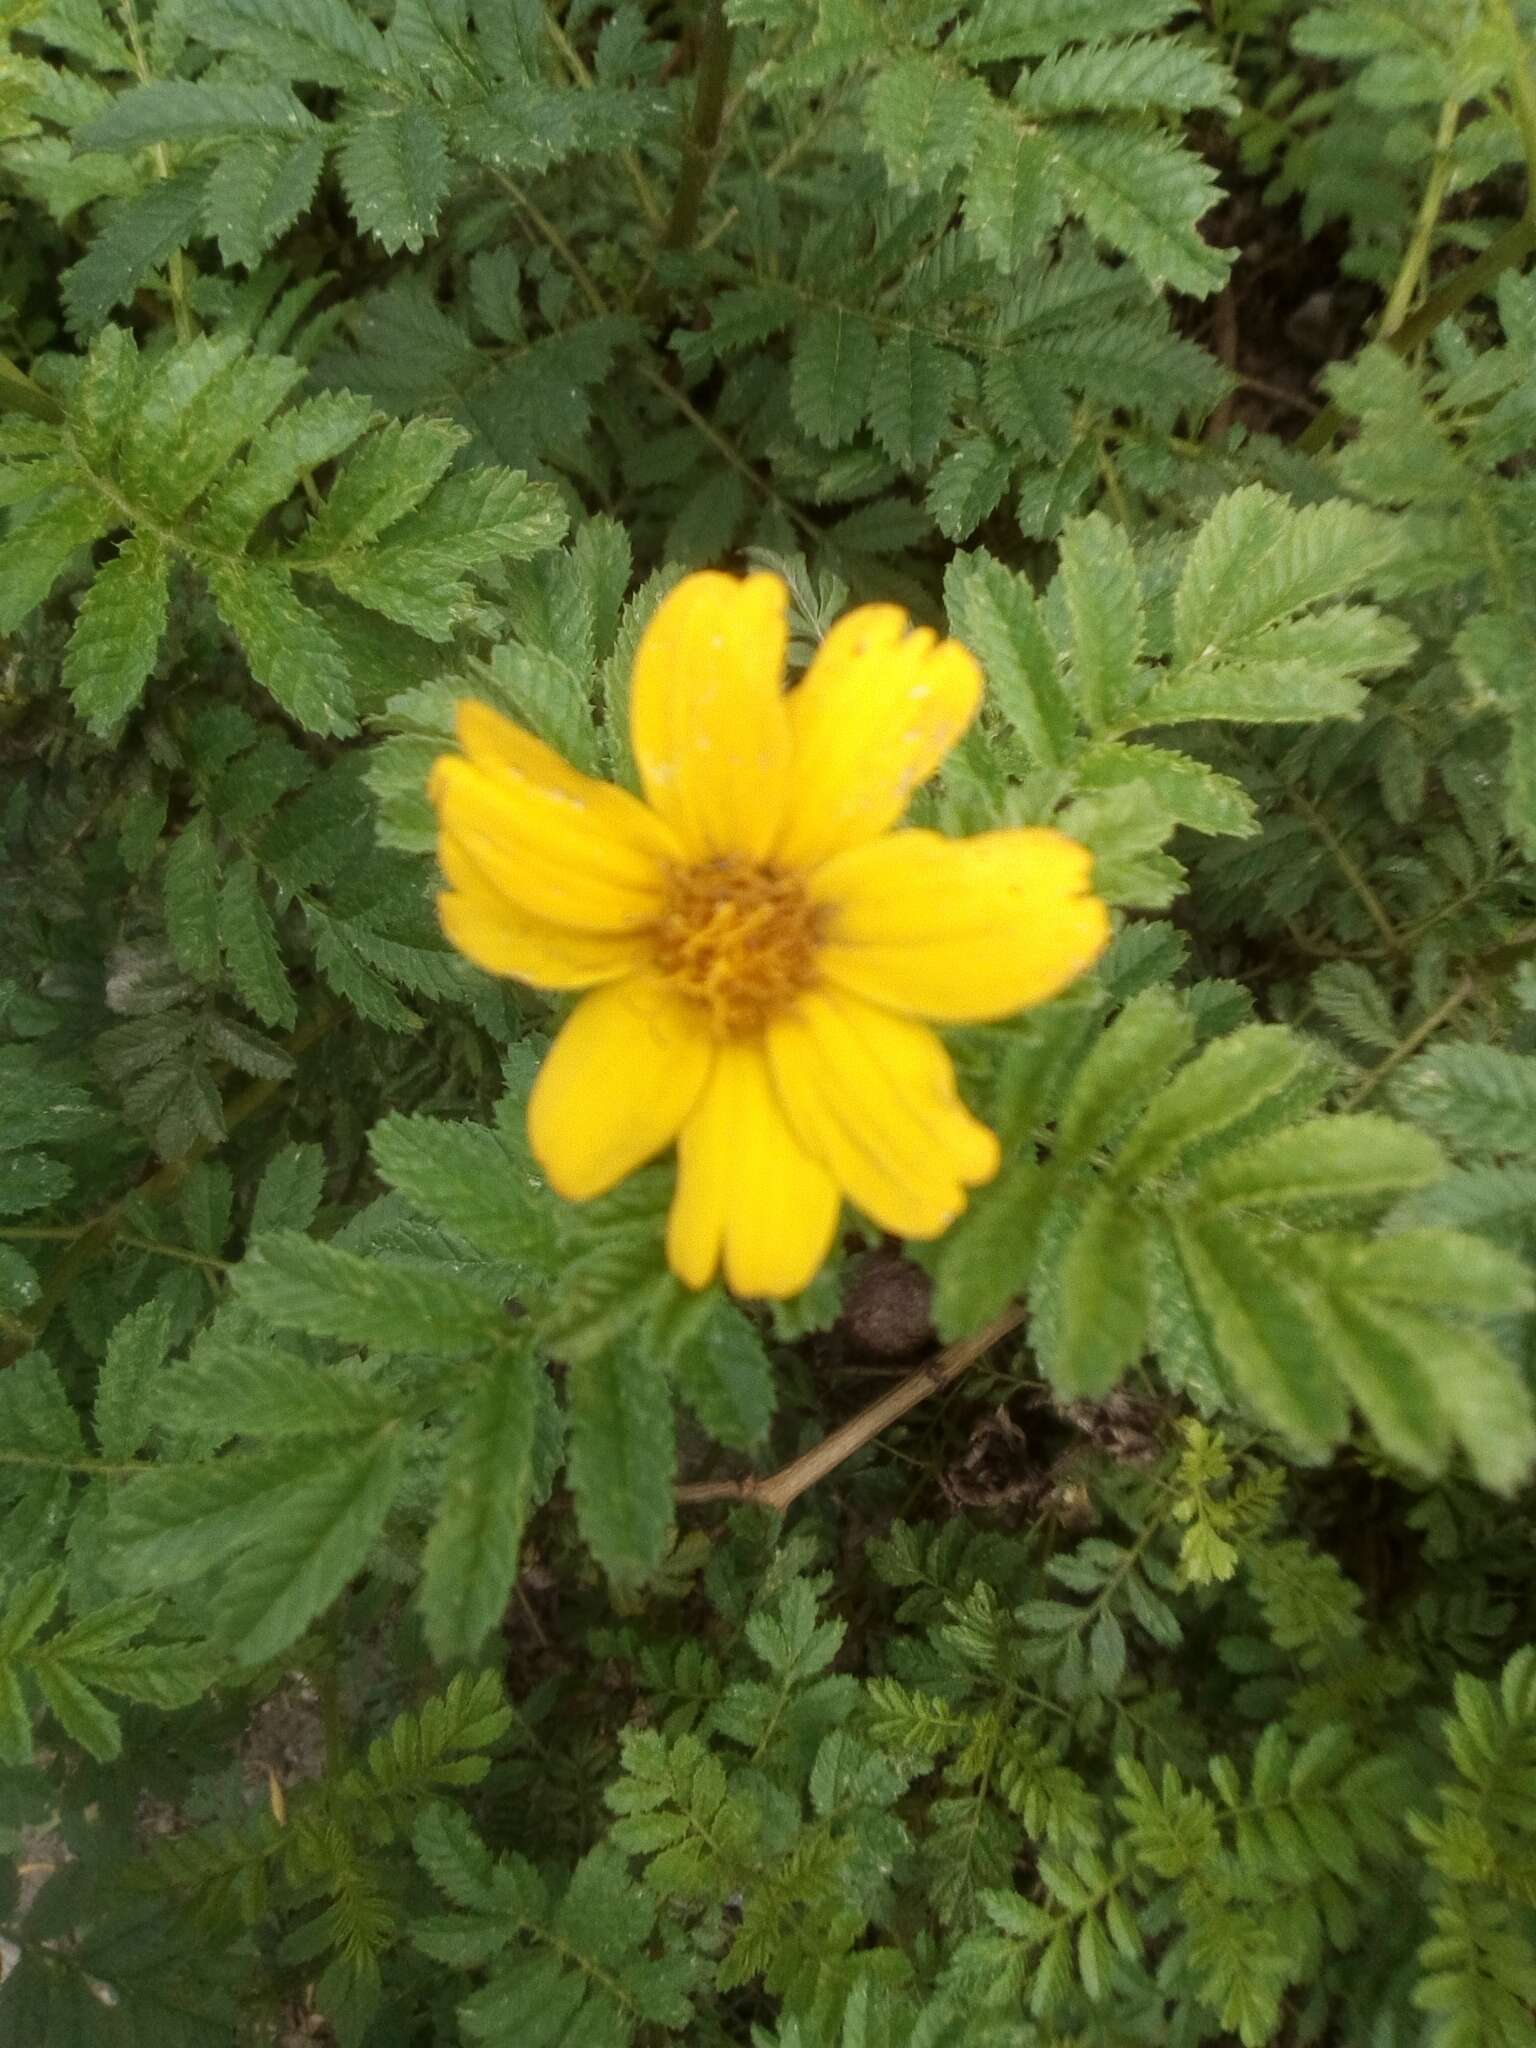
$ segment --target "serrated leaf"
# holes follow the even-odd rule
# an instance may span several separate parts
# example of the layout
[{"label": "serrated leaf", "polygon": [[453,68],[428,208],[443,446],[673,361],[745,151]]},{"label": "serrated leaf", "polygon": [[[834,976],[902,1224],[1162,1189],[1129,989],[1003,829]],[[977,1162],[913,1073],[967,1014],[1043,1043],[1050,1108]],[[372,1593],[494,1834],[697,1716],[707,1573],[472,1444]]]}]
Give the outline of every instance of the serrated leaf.
[{"label": "serrated leaf", "polygon": [[491,1256],[526,1265],[532,1273],[546,1274],[555,1271],[554,1221],[547,1192],[525,1158],[518,1158],[498,1132],[479,1125],[394,1114],[374,1129],[369,1143],[381,1175],[427,1214],[458,1231]]},{"label": "serrated leaf", "polygon": [[1176,1167],[1197,1145],[1238,1125],[1275,1098],[1281,1098],[1315,1066],[1314,1056],[1304,1042],[1281,1026],[1249,1025],[1211,1044],[1175,1077],[1144,1115],[1120,1155],[1118,1169],[1129,1177],[1164,1173]]},{"label": "serrated leaf", "polygon": [[1190,828],[1213,835],[1248,836],[1260,829],[1255,805],[1241,784],[1195,760],[1170,750],[1137,742],[1103,741],[1087,749],[1074,764],[1079,788],[1089,792],[1143,784],[1150,788],[1169,815]]},{"label": "serrated leaf", "polygon": [[60,286],[71,332],[90,336],[102,325],[113,308],[129,299],[155,268],[179,248],[184,248],[199,232],[207,174],[203,167],[189,167],[166,179],[156,180],[140,193],[114,207],[85,255],[61,275]]},{"label": "serrated leaf", "polygon": [[1155,986],[1135,996],[1099,1037],[1077,1074],[1057,1123],[1056,1148],[1066,1158],[1084,1157],[1119,1134],[1153,1097],[1194,1043],[1194,1022],[1172,991]]},{"label": "serrated leaf", "polygon": [[877,365],[877,342],[873,331],[861,317],[838,308],[813,309],[796,335],[791,364],[791,397],[797,423],[808,436],[827,448],[837,448],[852,438],[865,418]]},{"label": "serrated leaf", "polygon": [[621,1585],[642,1581],[660,1562],[671,1522],[675,1451],[672,1395],[659,1371],[615,1344],[587,1358],[571,1370],[568,1388],[570,1427],[568,1471],[581,1531],[605,1571]]},{"label": "serrated leaf", "polygon": [[1130,544],[1124,532],[1099,512],[1070,523],[1062,539],[1060,580],[1072,629],[1072,677],[1085,722],[1093,732],[1123,715],[1135,696],[1133,679],[1142,641],[1141,592]]},{"label": "serrated leaf", "polygon": [[1426,1126],[1450,1144],[1472,1153],[1536,1153],[1536,1057],[1486,1045],[1444,1044],[1418,1057],[1405,1066],[1393,1085],[1393,1100],[1403,1114]]},{"label": "serrated leaf", "polygon": [[212,981],[219,969],[219,878],[209,819],[205,810],[197,810],[172,843],[163,868],[162,887],[167,937],[180,968],[197,981]]},{"label": "serrated leaf", "polygon": [[424,1550],[421,1607],[429,1648],[440,1664],[474,1655],[503,1612],[516,1578],[522,1531],[530,1496],[535,1426],[543,1367],[530,1345],[506,1346],[479,1370],[461,1410],[445,1459],[439,1509]]},{"label": "serrated leaf", "polygon": [[891,460],[909,472],[928,469],[948,427],[950,414],[950,366],[945,353],[931,338],[911,329],[888,336],[882,343],[869,401],[869,421],[876,440]]},{"label": "serrated leaf", "polygon": [[1022,133],[999,108],[983,122],[966,178],[965,223],[984,253],[1008,275],[1021,272],[1059,225],[1066,209],[1060,185],[1048,176],[1046,164],[1032,137]]},{"label": "serrated leaf", "polygon": [[1027,1155],[1008,1160],[996,1181],[976,1192],[958,1222],[953,1226],[929,1261],[936,1275],[932,1311],[936,1327],[946,1343],[972,1333],[1003,1310],[1027,1286],[1044,1217],[1056,1185],[1055,1177]]},{"label": "serrated leaf", "polygon": [[147,1433],[147,1391],[150,1379],[164,1364],[170,1336],[170,1315],[163,1303],[156,1301],[144,1305],[120,1321],[111,1334],[98,1379],[93,1415],[95,1431],[102,1458],[115,1461],[129,1458],[139,1449]]},{"label": "serrated leaf", "polygon": [[252,1246],[233,1277],[237,1293],[257,1313],[276,1326],[391,1351],[416,1351],[449,1358],[496,1344],[504,1338],[507,1323],[500,1302],[439,1263],[362,1255],[285,1230],[270,1232]]},{"label": "serrated leaf", "polygon": [[947,73],[931,55],[918,53],[879,68],[865,98],[865,122],[871,143],[883,156],[892,182],[917,191],[939,188],[950,171],[966,161],[990,97],[982,81]]},{"label": "serrated leaf", "polygon": [[1139,1214],[1105,1188],[1098,1188],[1082,1201],[1061,1257],[1059,1326],[1048,1369],[1053,1385],[1067,1398],[1100,1398],[1139,1357],[1145,1343],[1149,1306],[1144,1222]]},{"label": "serrated leaf", "polygon": [[1431,1185],[1445,1171],[1445,1162],[1433,1140],[1385,1117],[1372,1115],[1335,1115],[1273,1131],[1217,1161],[1199,1180],[1197,1198],[1203,1207],[1232,1206],[1252,1211],[1275,1210],[1318,1203],[1376,1201]]},{"label": "serrated leaf", "polygon": [[243,648],[254,678],[269,690],[281,707],[309,730],[323,734],[343,734],[355,730],[355,705],[346,662],[339,646],[319,616],[299,600],[289,576],[280,569],[249,562],[208,564],[206,572],[220,613]]},{"label": "serrated leaf", "polygon": [[63,664],[63,680],[82,718],[96,735],[107,735],[137,703],[154,663],[165,628],[169,598],[169,557],[158,539],[141,533],[126,541],[116,557],[99,570],[80,608]]},{"label": "serrated leaf", "polygon": [[252,83],[224,81],[218,83],[158,80],[131,87],[115,96],[104,111],[75,131],[77,149],[132,152],[152,143],[222,140],[261,135],[293,136],[318,126],[314,115],[284,86],[271,80]]},{"label": "serrated leaf", "polygon": [[13,526],[0,542],[0,633],[10,633],[46,597],[73,555],[118,523],[117,514],[93,493],[71,488],[54,494],[24,523]]},{"label": "serrated leaf", "polygon": [[297,1003],[284,968],[272,916],[263,895],[255,861],[243,854],[226,870],[219,899],[219,931],[226,962],[243,999],[268,1026],[293,1026],[297,1016]]},{"label": "serrated leaf", "polygon": [[391,1428],[360,1437],[284,1446],[280,1453],[243,1456],[194,1465],[161,1467],[122,1488],[113,1500],[109,1524],[115,1567],[132,1583],[154,1587],[185,1583],[224,1566],[222,1590],[214,1611],[220,1633],[243,1661],[255,1662],[282,1649],[362,1566],[396,1490],[405,1446],[401,1431]]},{"label": "serrated leaf", "polygon": [[1007,485],[1013,469],[1013,456],[988,437],[972,436],[961,440],[933,474],[926,497],[927,510],[945,537],[957,542],[968,538],[996,507]]},{"label": "serrated leaf", "polygon": [[1217,248],[1203,239],[1197,225],[1218,196],[1214,171],[1177,140],[1150,130],[1070,118],[1054,120],[1035,134],[1022,133],[1019,140],[1036,155],[1041,172],[1096,236],[1131,259],[1152,287],[1168,287],[1203,297],[1222,288],[1233,258],[1231,252]]},{"label": "serrated leaf", "polygon": [[328,138],[317,132],[287,142],[265,138],[244,141],[223,154],[210,175],[204,200],[203,229],[217,240],[223,263],[253,269],[312,202],[326,157]]},{"label": "serrated leaf", "polygon": [[945,577],[945,603],[955,635],[982,661],[989,693],[1042,766],[1058,766],[1067,759],[1077,728],[1076,712],[1062,678],[1058,658],[1044,627],[1034,595],[1026,579],[979,550],[968,556],[955,556]]},{"label": "serrated leaf", "polygon": [[1348,1412],[1304,1286],[1267,1249],[1229,1221],[1186,1216],[1175,1220],[1175,1236],[1185,1276],[1221,1360],[1258,1414],[1306,1449],[1321,1451],[1345,1434]]},{"label": "serrated leaf", "polygon": [[342,184],[359,227],[375,236],[390,255],[403,248],[418,252],[436,226],[439,211],[451,179],[445,133],[441,119],[430,109],[416,103],[361,115],[343,139],[336,161]]},{"label": "serrated leaf", "polygon": [[678,1391],[707,1430],[720,1442],[741,1449],[755,1448],[765,1437],[775,1409],[775,1386],[771,1363],[755,1328],[736,1308],[714,1299],[686,1318],[676,1341],[667,1346],[668,1364]]}]

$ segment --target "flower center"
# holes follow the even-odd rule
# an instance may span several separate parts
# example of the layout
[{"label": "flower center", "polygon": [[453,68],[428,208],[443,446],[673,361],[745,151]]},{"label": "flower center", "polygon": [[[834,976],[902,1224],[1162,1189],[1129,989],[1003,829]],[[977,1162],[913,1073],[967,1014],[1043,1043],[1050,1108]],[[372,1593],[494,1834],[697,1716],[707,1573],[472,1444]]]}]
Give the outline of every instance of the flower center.
[{"label": "flower center", "polygon": [[729,1038],[752,1035],[813,980],[818,917],[797,876],[761,867],[735,856],[723,856],[697,866],[673,871],[666,903],[655,930],[655,957],[659,971],[673,979],[682,993],[706,1005],[715,1036]]}]

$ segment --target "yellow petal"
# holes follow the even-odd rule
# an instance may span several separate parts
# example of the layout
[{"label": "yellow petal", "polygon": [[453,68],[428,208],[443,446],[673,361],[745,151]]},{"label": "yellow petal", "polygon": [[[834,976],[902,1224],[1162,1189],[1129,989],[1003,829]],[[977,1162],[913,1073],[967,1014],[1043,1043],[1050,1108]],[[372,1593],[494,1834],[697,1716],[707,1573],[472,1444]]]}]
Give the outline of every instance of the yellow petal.
[{"label": "yellow petal", "polygon": [[823,865],[810,879],[810,894],[823,911],[825,940],[817,961],[827,981],[887,1007],[941,1021],[989,1021],[1050,999],[1094,964],[1108,942],[1111,924],[1106,906],[1090,893],[1091,857],[1087,849],[1053,829],[1007,829],[956,841],[925,830],[896,833],[844,853]]},{"label": "yellow petal", "polygon": [[435,764],[429,786],[443,833],[456,839],[494,889],[533,916],[594,930],[630,930],[653,921],[661,906],[665,867],[680,851],[667,826],[629,793],[578,773],[545,745],[487,706],[467,699],[458,708],[459,734],[470,758],[444,756]]},{"label": "yellow petal", "polygon": [[791,1131],[772,1087],[764,1054],[759,1045],[733,1042],[721,1046],[707,1087],[680,1135],[678,1181],[668,1225],[667,1252],[672,1271],[689,1287],[706,1287],[722,1263],[729,1287],[741,1296],[783,1298],[799,1293],[817,1274],[833,1245],[839,1212],[839,1193],[831,1174],[807,1154]]},{"label": "yellow petal", "polygon": [[760,860],[771,847],[783,817],[789,783],[791,744],[783,693],[787,592],[782,580],[764,573],[738,579],[714,571],[689,575],[664,599],[642,637],[634,663],[630,733],[647,800],[677,833],[691,859],[731,852]]},{"label": "yellow petal", "polygon": [[470,883],[438,895],[439,920],[450,943],[478,966],[493,974],[511,977],[542,989],[576,989],[590,987],[635,971],[648,957],[647,942],[631,935],[587,932],[533,918],[479,885],[464,869],[463,876]]},{"label": "yellow petal", "polygon": [[582,1201],[603,1193],[670,1145],[704,1089],[715,1054],[696,1007],[679,998],[657,976],[635,975],[586,996],[565,1022],[539,1072],[529,1100],[528,1123],[531,1148],[553,1187],[568,1200]]},{"label": "yellow petal", "polygon": [[887,832],[904,813],[915,790],[930,777],[976,716],[982,696],[982,674],[973,656],[956,641],[940,641],[929,628],[910,630],[910,620],[898,607],[881,604],[855,609],[832,626],[805,676],[787,700],[796,756],[791,808],[774,854],[787,865],[807,865]]},{"label": "yellow petal", "polygon": [[948,1053],[931,1029],[840,992],[809,993],[769,1028],[766,1041],[773,1081],[796,1133],[808,1151],[826,1165],[858,1209],[883,1228],[911,1238],[936,1238],[965,1207],[964,1188],[992,1178],[1001,1156],[995,1135],[971,1115],[960,1099]]}]

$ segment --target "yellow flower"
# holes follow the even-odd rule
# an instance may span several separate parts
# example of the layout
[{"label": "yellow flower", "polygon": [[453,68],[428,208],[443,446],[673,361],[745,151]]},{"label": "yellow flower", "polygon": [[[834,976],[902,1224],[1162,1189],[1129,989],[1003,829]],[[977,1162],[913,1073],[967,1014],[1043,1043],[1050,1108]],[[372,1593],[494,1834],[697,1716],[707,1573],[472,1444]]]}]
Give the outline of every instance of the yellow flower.
[{"label": "yellow flower", "polygon": [[739,1295],[789,1297],[812,1279],[832,1247],[844,1194],[876,1226],[910,1238],[937,1238],[999,1167],[998,1140],[961,1102],[948,1053],[929,1024],[993,1020],[1052,997],[1095,961],[1108,939],[1108,912],[1090,890],[1089,852],[1053,829],[1004,829],[957,841],[927,830],[894,830],[910,799],[975,718],[983,682],[971,653],[880,603],[851,611],[831,629],[800,684],[785,694],[786,588],[774,575],[689,575],[661,604],[639,646],[632,682],[631,740],[646,801],[579,773],[540,741],[481,702],[459,705],[461,755],[438,760],[431,781],[448,890],[438,900],[448,939],[482,968],[547,989],[589,989],[561,1029],[530,1096],[530,1143],[553,1188],[575,1202],[597,1197],[676,1141],[679,1173],[667,1231],[667,1259],[685,1285],[704,1288],[720,1269]]}]

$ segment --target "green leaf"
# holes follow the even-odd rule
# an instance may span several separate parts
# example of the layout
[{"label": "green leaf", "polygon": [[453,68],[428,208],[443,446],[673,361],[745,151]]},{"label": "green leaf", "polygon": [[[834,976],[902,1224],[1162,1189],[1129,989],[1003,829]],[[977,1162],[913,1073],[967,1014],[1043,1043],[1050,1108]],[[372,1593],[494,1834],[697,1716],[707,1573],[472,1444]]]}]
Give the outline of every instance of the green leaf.
[{"label": "green leaf", "polygon": [[440,1664],[474,1656],[504,1610],[516,1578],[522,1532],[530,1496],[535,1423],[541,1395],[542,1365],[530,1344],[504,1345],[496,1357],[480,1368],[459,1415],[444,1463],[440,1507],[424,1550],[421,1606],[429,1648]]},{"label": "green leaf", "polygon": [[319,1144],[297,1143],[285,1146],[273,1156],[261,1178],[252,1209],[250,1227],[252,1235],[275,1228],[308,1229],[319,1206],[325,1175],[325,1158]]},{"label": "green leaf", "polygon": [[264,517],[278,507],[299,487],[307,473],[323,468],[356,444],[374,416],[369,401],[351,392],[327,392],[287,409],[265,427],[244,459],[211,484],[198,521],[199,544],[227,553],[244,548]]},{"label": "green leaf", "polygon": [[91,335],[103,324],[113,307],[127,301],[156,267],[195,238],[199,230],[207,172],[192,166],[169,178],[156,180],[134,197],[115,206],[85,255],[62,275],[60,285],[70,330],[77,335]]},{"label": "green leaf", "polygon": [[839,308],[813,310],[797,332],[791,366],[791,400],[800,429],[824,447],[835,448],[851,439],[865,419],[877,366],[877,345],[874,333],[864,320]]},{"label": "green leaf", "polygon": [[975,435],[961,439],[932,476],[926,498],[927,510],[945,537],[956,542],[966,539],[994,511],[1008,484],[1013,467],[1013,456],[988,437]]},{"label": "green leaf", "polygon": [[1103,1032],[1079,1070],[1057,1123],[1056,1150],[1066,1159],[1085,1157],[1114,1138],[1143,1110],[1194,1044],[1194,1022],[1172,991],[1158,985],[1135,996]]},{"label": "green leaf", "polygon": [[1021,273],[1060,224],[1066,209],[1061,185],[1049,175],[1049,164],[1035,144],[1036,137],[1021,132],[999,107],[983,122],[966,179],[965,222],[983,252],[1007,275]]},{"label": "green leaf", "polygon": [[175,1430],[186,1430],[214,1445],[236,1437],[308,1438],[354,1437],[374,1431],[394,1417],[395,1405],[364,1378],[355,1358],[336,1366],[315,1365],[276,1349],[268,1341],[255,1346],[209,1330],[195,1342],[187,1364],[173,1369],[160,1383],[153,1411]]},{"label": "green leaf", "polygon": [[96,735],[107,735],[138,702],[154,664],[166,624],[169,596],[169,557],[158,539],[140,534],[126,541],[115,559],[99,571],[80,608],[63,664],[63,680],[79,713]]},{"label": "green leaf", "polygon": [[0,1157],[0,1217],[20,1215],[52,1204],[68,1191],[73,1183],[73,1177],[63,1163],[41,1154],[21,1153]]},{"label": "green leaf", "polygon": [[1100,1398],[1138,1358],[1144,1348],[1149,1311],[1149,1296],[1144,1223],[1140,1214],[1106,1188],[1097,1188],[1081,1202],[1061,1260],[1059,1330],[1047,1368],[1053,1384],[1065,1398]]},{"label": "green leaf", "polygon": [[403,248],[418,252],[437,225],[438,213],[451,181],[443,121],[432,111],[416,103],[361,115],[344,137],[336,160],[342,184],[360,228],[374,235],[390,255]]},{"label": "green leaf", "polygon": [[293,135],[318,126],[315,118],[290,90],[276,82],[199,84],[176,79],[144,83],[117,94],[106,109],[75,132],[75,147],[87,150],[135,151],[151,143],[225,140],[257,135]]},{"label": "green leaf", "polygon": [[119,522],[115,512],[91,492],[71,489],[52,495],[27,521],[13,526],[0,543],[0,632],[10,633],[47,596],[73,555]]},{"label": "green leaf", "polygon": [[500,1301],[434,1261],[368,1257],[285,1230],[270,1232],[252,1246],[233,1276],[238,1295],[269,1323],[315,1336],[326,1336],[388,1352],[417,1351],[449,1358],[506,1341],[507,1321]]},{"label": "green leaf", "polygon": [[1142,644],[1142,608],[1140,586],[1130,545],[1123,529],[1111,523],[1101,512],[1069,523],[1062,540],[1060,578],[1072,629],[1072,680],[1086,726],[1095,732],[1122,718],[1136,695],[1134,678]]},{"label": "green leaf", "polygon": [[1515,1315],[1536,1303],[1536,1285],[1526,1264],[1515,1254],[1469,1233],[1447,1229],[1403,1230],[1353,1247],[1336,1269],[1340,1283],[1354,1293],[1413,1306],[1430,1307],[1488,1315]]},{"label": "green leaf", "polygon": [[865,121],[871,143],[883,156],[892,182],[917,191],[940,187],[949,172],[966,161],[991,98],[981,81],[947,74],[931,56],[919,53],[879,68],[865,98]]},{"label": "green leaf", "polygon": [[666,1347],[669,1367],[679,1393],[712,1436],[732,1447],[751,1450],[763,1441],[776,1408],[773,1368],[755,1327],[737,1309],[716,1297],[706,1297],[686,1319],[676,1339]]},{"label": "green leaf", "polygon": [[225,874],[219,900],[219,930],[226,962],[243,999],[267,1026],[293,1026],[297,1016],[297,1003],[284,967],[272,917],[263,895],[255,862],[245,854],[232,863]]},{"label": "green leaf", "polygon": [[1204,1208],[1234,1207],[1257,1212],[1332,1202],[1374,1202],[1431,1185],[1446,1169],[1438,1147],[1423,1135],[1381,1116],[1340,1114],[1273,1131],[1216,1162],[1200,1179],[1196,1198]]},{"label": "green leaf", "polygon": [[[1010,103],[1033,117],[1049,117],[1070,112],[1106,113],[1111,111],[1138,114],[1153,105],[1183,112],[1207,105],[1231,114],[1237,111],[1230,73],[1207,50],[1180,37],[1157,37],[1109,45],[1095,44],[1056,51],[1032,71],[1021,76]],[[1102,35],[1097,23],[1084,22],[1085,32]]]},{"label": "green leaf", "polygon": [[214,980],[219,968],[220,899],[218,870],[208,812],[198,809],[172,842],[161,876],[167,938],[180,968],[194,979],[204,982]]},{"label": "green leaf", "polygon": [[116,1563],[124,1578],[140,1584],[174,1584],[222,1567],[214,1613],[219,1633],[240,1662],[256,1664],[282,1651],[364,1566],[400,1483],[406,1445],[403,1433],[392,1426],[362,1438],[317,1442],[298,1449],[189,1467],[168,1467],[124,1488],[115,1502],[110,1526]]},{"label": "green leaf", "polygon": [[390,45],[363,13],[343,0],[209,0],[200,8],[197,26],[199,38],[216,48],[248,53],[274,76],[333,87],[373,87],[392,72]]},{"label": "green leaf", "polygon": [[251,269],[310,206],[324,165],[329,138],[314,132],[293,140],[249,139],[224,152],[210,175],[204,202],[204,230],[218,241],[222,262]]},{"label": "green leaf", "polygon": [[441,482],[467,437],[464,430],[443,419],[423,417],[402,424],[393,422],[368,436],[347,459],[320,510],[313,517],[291,559],[322,568],[330,555],[363,547],[424,504],[435,486]]},{"label": "green leaf", "polygon": [[369,1144],[381,1175],[425,1213],[463,1235],[488,1255],[524,1266],[532,1276],[552,1277],[557,1269],[554,1214],[550,1199],[526,1157],[518,1157],[502,1133],[477,1124],[395,1114],[374,1128]]},{"label": "green leaf", "polygon": [[1393,1100],[1403,1114],[1424,1125],[1449,1144],[1472,1154],[1536,1153],[1536,1057],[1486,1045],[1443,1044],[1407,1064],[1393,1085]]},{"label": "green leaf", "polygon": [[971,1334],[1005,1309],[1028,1285],[1044,1216],[1058,1180],[1027,1154],[1009,1159],[995,1181],[974,1193],[966,1210],[926,1261],[935,1273],[933,1313],[936,1328],[946,1343]]},{"label": "green leaf", "polygon": [[100,1371],[93,1413],[95,1432],[103,1459],[126,1460],[138,1450],[147,1433],[147,1405],[150,1380],[163,1368],[170,1340],[170,1317],[164,1304],[157,1301],[146,1304],[121,1320],[113,1330]]},{"label": "green leaf", "polygon": [[1174,1233],[1184,1274],[1218,1355],[1257,1413],[1308,1451],[1320,1452],[1345,1434],[1347,1409],[1309,1302],[1307,1287],[1287,1271],[1283,1256],[1271,1258],[1267,1248],[1227,1220],[1186,1216],[1175,1219]]},{"label": "green leaf", "polygon": [[1177,752],[1140,743],[1104,741],[1088,748],[1074,764],[1078,787],[1087,792],[1111,790],[1138,785],[1148,786],[1171,817],[1195,830],[1214,835],[1248,836],[1258,831],[1259,823],[1254,803],[1239,782]]},{"label": "green leaf", "polygon": [[8,1449],[65,1461],[81,1459],[85,1449],[77,1416],[51,1363],[42,1353],[33,1352],[0,1373],[0,1442]]},{"label": "green leaf", "polygon": [[66,1666],[39,1659],[30,1670],[48,1706],[64,1731],[99,1761],[109,1761],[120,1755],[122,1744],[121,1725],[117,1716]]},{"label": "green leaf", "polygon": [[1316,1068],[1316,1059],[1304,1042],[1281,1026],[1248,1025],[1211,1044],[1173,1079],[1144,1115],[1120,1155],[1116,1170],[1128,1179],[1174,1171],[1200,1144],[1233,1131],[1276,1100],[1283,1102]]},{"label": "green leaf", "polygon": [[278,568],[244,562],[207,564],[206,571],[220,613],[244,649],[253,676],[298,723],[320,734],[344,734],[355,730],[355,706],[345,657],[321,619],[296,596],[290,576]]},{"label": "green leaf", "polygon": [[1067,760],[1077,730],[1077,715],[1061,676],[1060,667],[1027,579],[980,550],[953,558],[945,579],[945,603],[955,635],[982,661],[990,695],[1042,766],[1059,766]]},{"label": "green leaf", "polygon": [[951,360],[930,337],[909,329],[887,337],[882,343],[869,400],[870,425],[877,441],[891,460],[910,473],[928,469],[949,425],[951,405]]},{"label": "green leaf", "polygon": [[1095,235],[1132,260],[1149,284],[1205,297],[1224,285],[1234,254],[1204,240],[1197,224],[1214,202],[1218,189],[1214,171],[1174,138],[1150,130],[1068,118],[1019,138],[1034,153],[1041,170]]},{"label": "green leaf", "polygon": [[621,1586],[642,1581],[661,1561],[671,1520],[675,1454],[672,1395],[659,1371],[622,1345],[611,1345],[573,1367],[568,1384],[570,1423],[568,1471],[581,1531],[605,1571]]}]

